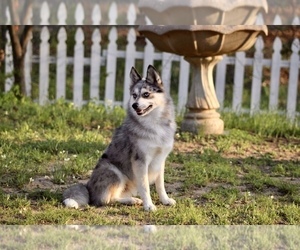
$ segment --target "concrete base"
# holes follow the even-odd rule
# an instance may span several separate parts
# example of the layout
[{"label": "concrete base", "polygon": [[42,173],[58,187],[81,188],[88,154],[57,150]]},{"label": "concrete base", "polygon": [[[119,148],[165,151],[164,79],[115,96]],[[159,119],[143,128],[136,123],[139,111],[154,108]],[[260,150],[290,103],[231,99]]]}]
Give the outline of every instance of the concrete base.
[{"label": "concrete base", "polygon": [[184,117],[184,119],[181,126],[182,131],[195,133],[196,134],[223,134],[224,130],[224,123],[222,119],[220,119],[220,114],[218,113],[214,110],[189,110]]}]

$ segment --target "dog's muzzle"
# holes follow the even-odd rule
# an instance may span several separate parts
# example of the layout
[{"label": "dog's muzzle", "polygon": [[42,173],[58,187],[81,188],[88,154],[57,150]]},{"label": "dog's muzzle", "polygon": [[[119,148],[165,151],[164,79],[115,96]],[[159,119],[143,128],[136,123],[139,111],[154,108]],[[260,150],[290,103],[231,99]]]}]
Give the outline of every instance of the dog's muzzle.
[{"label": "dog's muzzle", "polygon": [[136,112],[138,115],[142,115],[149,111],[152,107],[154,105],[149,105],[147,108],[143,109],[140,108],[138,103],[134,103],[133,102],[132,107]]}]

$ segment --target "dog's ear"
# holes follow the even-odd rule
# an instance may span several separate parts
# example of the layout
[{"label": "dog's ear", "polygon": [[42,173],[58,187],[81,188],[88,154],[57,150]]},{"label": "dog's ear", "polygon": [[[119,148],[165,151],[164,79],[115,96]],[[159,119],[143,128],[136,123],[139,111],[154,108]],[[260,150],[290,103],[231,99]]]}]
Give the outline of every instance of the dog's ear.
[{"label": "dog's ear", "polygon": [[149,65],[147,69],[147,73],[146,80],[147,81],[154,84],[159,85],[157,86],[162,87],[162,81],[160,76],[156,70],[152,65]]},{"label": "dog's ear", "polygon": [[132,67],[130,72],[131,84],[132,85],[136,83],[142,79],[142,78],[134,67]]}]

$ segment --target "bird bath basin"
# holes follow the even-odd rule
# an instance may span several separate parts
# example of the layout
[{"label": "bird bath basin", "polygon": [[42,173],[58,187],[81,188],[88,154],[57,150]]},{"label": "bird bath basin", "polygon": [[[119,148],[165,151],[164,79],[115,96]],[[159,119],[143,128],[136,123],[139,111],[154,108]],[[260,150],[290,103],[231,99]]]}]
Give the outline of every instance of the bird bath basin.
[{"label": "bird bath basin", "polygon": [[150,0],[140,0],[138,6],[141,11],[145,13],[152,22],[152,24],[159,25],[241,25],[239,24],[250,25],[254,24],[258,12],[263,11],[267,12],[268,7],[267,0]]},{"label": "bird bath basin", "polygon": [[250,48],[255,42],[258,35],[267,34],[267,26],[245,25],[168,25],[164,26],[158,25],[145,25],[138,28],[139,32],[147,37],[153,44],[159,50],[180,55],[184,57],[192,66],[192,83],[187,104],[187,112],[182,123],[182,130],[196,133],[201,132],[205,134],[222,134],[224,130],[224,123],[220,118],[220,114],[215,110],[219,108],[219,103],[216,96],[213,79],[213,69],[217,62],[221,60],[223,54],[246,50]]}]

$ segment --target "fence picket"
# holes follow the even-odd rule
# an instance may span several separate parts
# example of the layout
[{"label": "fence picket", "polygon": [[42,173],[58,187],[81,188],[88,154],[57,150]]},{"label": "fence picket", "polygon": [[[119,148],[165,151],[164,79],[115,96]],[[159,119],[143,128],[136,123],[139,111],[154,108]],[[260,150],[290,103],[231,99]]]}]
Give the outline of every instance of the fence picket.
[{"label": "fence picket", "polygon": [[145,39],[146,43],[144,50],[143,67],[143,76],[146,76],[147,72],[147,69],[148,65],[153,65],[154,59],[154,52],[155,50],[153,44],[147,39]]},{"label": "fence picket", "polygon": [[264,25],[265,24],[263,16],[261,12],[259,12],[256,19],[255,24],[256,25]]},{"label": "fence picket", "polygon": [[41,25],[49,25],[50,11],[48,3],[45,0],[42,4],[40,12]]},{"label": "fence picket", "polygon": [[226,69],[227,63],[226,65],[227,60],[227,56],[225,55],[223,55],[223,59],[216,65],[216,72],[215,83],[216,95],[220,105],[221,110],[224,106],[225,94],[225,85],[226,73]]},{"label": "fence picket", "polygon": [[135,66],[135,57],[136,49],[134,43],[136,39],[135,31],[132,27],[129,31],[127,38],[128,43],[126,47],[125,68],[124,80],[123,103],[123,107],[125,108],[127,107],[127,103],[130,95],[129,89],[131,80],[130,81],[129,73],[131,69],[132,66]]},{"label": "fence picket", "polygon": [[277,14],[276,13],[273,23],[275,25],[282,25],[282,21],[279,15]]},{"label": "fence picket", "polygon": [[76,7],[75,14],[75,25],[83,25],[84,19],[85,18],[84,9],[81,3],[78,3]]},{"label": "fence picket", "polygon": [[273,51],[271,66],[270,88],[269,110],[275,110],[278,108],[279,86],[280,88],[280,77],[281,59],[281,55],[282,43],[279,37],[276,37],[273,46]]},{"label": "fence picket", "polygon": [[95,25],[100,25],[101,19],[101,12],[99,4],[95,4],[95,5],[92,12],[92,24]]},{"label": "fence picket", "polygon": [[187,101],[189,82],[190,64],[182,57],[180,57],[180,66],[179,79],[178,98],[177,112],[182,112],[184,109]]},{"label": "fence picket", "polygon": [[57,14],[58,24],[59,25],[66,25],[67,13],[67,11],[66,6],[64,2],[60,3]]},{"label": "fence picket", "polygon": [[133,3],[132,2],[129,6],[127,13],[127,22],[128,20],[127,24],[130,25],[134,25],[136,20],[136,12],[135,7]]},{"label": "fence picket", "polygon": [[245,56],[245,52],[237,52],[235,58],[235,65],[234,78],[233,93],[232,108],[234,112],[238,112],[240,111],[242,107],[243,89],[244,81],[245,61],[246,57]]},{"label": "fence picket", "polygon": [[300,23],[299,17],[297,16],[295,16],[291,24],[294,25],[299,25]]},{"label": "fence picket", "polygon": [[[123,107],[126,108],[128,100],[129,100],[130,94],[129,90],[131,81],[128,72],[130,72],[132,66],[135,66],[136,50],[135,44],[134,44],[136,40],[136,35],[135,30],[134,28],[130,28],[128,33],[127,36],[127,42],[125,60],[125,71],[124,78],[123,103]],[[129,7],[127,14],[128,25],[132,25],[134,24],[136,19],[136,15],[135,8],[133,4],[132,3]]]},{"label": "fence picket", "polygon": [[262,65],[263,57],[263,53],[262,51],[264,46],[262,37],[260,36],[259,35],[255,44],[255,50],[253,65],[253,74],[252,78],[251,95],[250,113],[253,114],[258,111],[259,111],[260,106],[261,88],[262,71],[263,63]]},{"label": "fence picket", "polygon": [[31,89],[32,91],[31,82],[31,78],[32,60],[33,51],[32,44],[32,31],[30,34],[30,39],[27,45],[27,49],[26,49],[24,69],[25,79],[25,84],[26,94],[27,96],[31,96]]},{"label": "fence picket", "polygon": [[290,60],[290,70],[288,88],[287,112],[287,116],[291,119],[294,119],[296,114],[297,96],[297,89],[299,86],[299,39],[296,38],[293,42],[292,47],[292,54]]},{"label": "fence picket", "polygon": [[13,64],[13,59],[12,50],[11,41],[8,30],[6,33],[6,37],[7,41],[5,48],[5,75],[7,76],[5,80],[5,92],[8,92],[12,87],[14,83],[14,78],[12,75],[14,69]]},{"label": "fence picket", "polygon": [[74,49],[74,60],[73,81],[73,101],[75,106],[79,106],[79,108],[82,104],[83,98],[83,87],[84,67],[83,69],[84,64],[83,59],[84,61],[84,48],[83,44],[84,38],[84,34],[82,29],[81,27],[76,30],[75,39],[76,43]]},{"label": "fence picket", "polygon": [[42,106],[43,105],[48,102],[48,98],[49,78],[49,49],[50,47],[48,41],[50,39],[50,35],[49,30],[47,26],[44,26],[42,29],[40,39],[41,39],[40,48],[40,53],[39,74],[39,84],[40,82],[39,89],[39,102]]},{"label": "fence picket", "polygon": [[117,42],[116,44],[117,36],[117,31],[116,27],[112,27],[109,33],[109,43],[107,51],[106,72],[107,74],[105,86],[105,100],[104,100],[106,105],[109,106],[113,105],[113,104],[115,97],[115,92],[116,72],[116,66],[117,46]]},{"label": "fence picket", "polygon": [[[118,36],[116,27],[112,27],[110,31],[109,32],[109,43],[107,48],[107,52],[106,65],[107,65],[106,70],[107,75],[106,79],[105,88],[105,99],[104,101],[106,106],[112,106],[114,102],[115,98],[115,93],[116,71],[117,49],[117,36]],[[114,1],[110,6],[108,15],[109,17],[109,25],[116,25],[117,15],[117,5]]]},{"label": "fence picket", "polygon": [[7,21],[6,20],[6,25],[10,25],[11,23],[11,17],[8,5],[5,10],[6,19]]},{"label": "fence picket", "polygon": [[32,6],[30,6],[29,10],[28,8],[28,13],[24,21],[24,24],[27,25],[32,25],[33,23],[32,19],[33,17],[33,13]]},{"label": "fence picket", "polygon": [[56,99],[63,98],[65,98],[66,94],[66,75],[67,55],[67,44],[66,46],[67,35],[66,31],[64,27],[60,27],[57,37],[58,41],[57,49],[56,70]]},{"label": "fence picket", "polygon": [[101,45],[100,47],[101,35],[99,30],[98,28],[93,31],[92,38],[91,58],[90,79],[90,98],[93,99],[99,100],[99,87],[100,77],[101,57]]},{"label": "fence picket", "polygon": [[111,7],[110,5],[108,16],[109,14],[109,25],[116,25],[117,23],[118,12],[117,11],[117,6],[116,2],[112,2]]},{"label": "fence picket", "polygon": [[162,68],[161,77],[164,84],[164,88],[169,94],[170,92],[171,71],[172,61],[172,57],[174,57],[174,54],[163,52],[162,55]]}]

